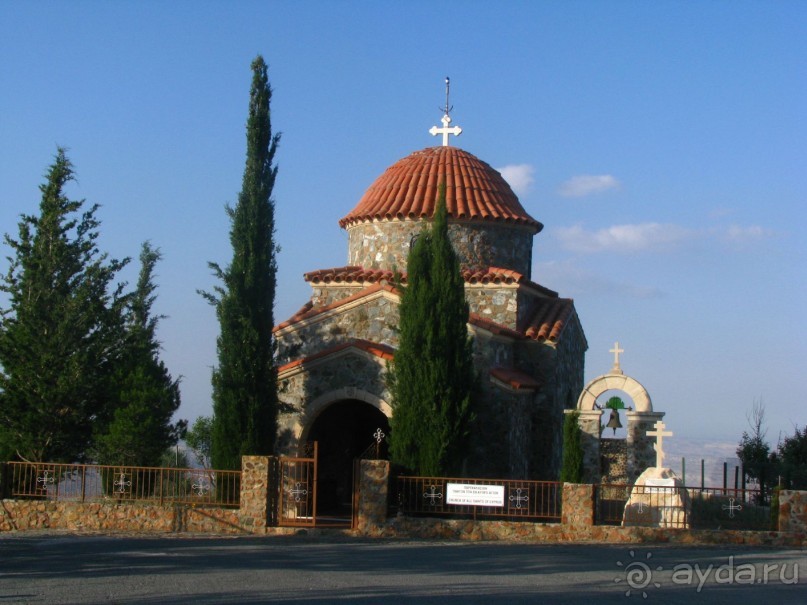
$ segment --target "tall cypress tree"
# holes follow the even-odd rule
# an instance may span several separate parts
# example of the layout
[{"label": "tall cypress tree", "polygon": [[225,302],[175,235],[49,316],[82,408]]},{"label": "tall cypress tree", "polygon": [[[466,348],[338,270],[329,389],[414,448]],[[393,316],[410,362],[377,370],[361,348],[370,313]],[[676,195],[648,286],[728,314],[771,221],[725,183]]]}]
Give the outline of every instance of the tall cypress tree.
[{"label": "tall cypress tree", "polygon": [[449,239],[444,185],[441,185],[432,227],[417,239],[407,261],[407,285],[403,292],[400,305],[399,346],[388,373],[388,382],[392,397],[393,415],[391,421],[390,450],[392,461],[420,475],[443,475],[460,472],[466,448],[471,414],[471,395],[475,380],[472,357],[472,343],[467,331],[469,309],[464,292],[464,283],[457,258]]},{"label": "tall cypress tree", "polygon": [[561,482],[575,483],[582,483],[584,472],[584,461],[582,441],[582,431],[579,425],[579,411],[574,411],[565,415],[563,429],[563,441],[562,464],[560,479]]},{"label": "tall cypress tree", "polygon": [[72,462],[83,459],[90,446],[94,423],[103,413],[107,400],[111,374],[120,353],[121,311],[124,299],[120,286],[111,288],[116,274],[128,261],[110,260],[96,248],[99,222],[95,217],[97,205],[83,210],[84,202],[69,200],[62,190],[73,178],[73,167],[60,147],[43,186],[38,216],[21,216],[17,240],[5,235],[5,242],[13,251],[8,271],[0,284],[0,290],[9,294],[10,306],[0,314],[0,450],[19,459]]},{"label": "tall cypress tree", "polygon": [[202,293],[215,306],[220,326],[220,334],[217,341],[218,366],[213,373],[213,407],[212,460],[214,468],[238,469],[241,455],[259,455],[273,453],[277,427],[277,384],[272,331],[276,280],[274,201],[271,197],[277,171],[273,161],[280,135],[272,135],[270,115],[271,88],[268,81],[267,65],[259,55],[252,63],[253,74],[247,125],[247,154],[242,186],[235,208],[226,207],[231,222],[230,239],[233,250],[232,263],[224,269],[214,262],[209,265],[223,284],[215,288],[215,294]]},{"label": "tall cypress tree", "polygon": [[158,466],[165,450],[176,443],[188,423],[182,419],[172,424],[171,419],[180,404],[179,379],[173,379],[164,363],[159,358],[160,346],[155,333],[161,316],[152,314],[152,306],[156,299],[153,277],[155,266],[162,256],[147,241],[142,247],[140,256],[141,268],[136,289],[129,297],[126,309],[122,352],[113,375],[107,414],[99,418],[93,450],[97,461],[104,464],[122,464],[142,466]]}]

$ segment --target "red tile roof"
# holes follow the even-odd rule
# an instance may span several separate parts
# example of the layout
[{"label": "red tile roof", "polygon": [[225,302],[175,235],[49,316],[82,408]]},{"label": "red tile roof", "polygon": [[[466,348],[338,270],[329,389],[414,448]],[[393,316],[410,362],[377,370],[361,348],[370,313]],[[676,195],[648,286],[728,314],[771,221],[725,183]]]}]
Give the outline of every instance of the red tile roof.
[{"label": "red tile roof", "polygon": [[[316,284],[342,283],[349,284],[379,283],[386,282],[390,284],[395,284],[395,275],[392,271],[377,269],[365,269],[360,266],[346,266],[334,268],[318,270],[310,272],[304,274],[305,281]],[[401,273],[401,282],[406,284],[406,275]]]},{"label": "red tile roof", "polygon": [[312,361],[326,357],[349,348],[355,348],[366,352],[385,360],[393,360],[394,349],[390,346],[361,339],[354,339],[354,340],[333,346],[306,357],[290,362],[278,368],[279,373],[301,366]]},{"label": "red tile roof", "polygon": [[498,171],[466,151],[450,146],[425,148],[400,160],[388,168],[367,190],[355,208],[338,222],[343,228],[358,222],[374,220],[415,219],[430,218],[434,213],[439,183],[446,183],[446,203],[449,216],[458,219],[489,221],[531,226],[537,234],[544,226],[527,213],[510,187]]},{"label": "red tile roof", "polygon": [[[392,271],[379,269],[368,269],[358,266],[347,266],[313,271],[304,274],[304,280],[314,284],[328,284],[332,283],[351,284],[384,283],[395,284],[395,276]],[[496,285],[523,284],[538,290],[549,296],[556,297],[558,293],[529,280],[522,274],[512,270],[493,267],[479,270],[462,269],[462,275],[467,284],[491,284]],[[407,273],[400,273],[401,284],[407,284]]]},{"label": "red tile roof", "polygon": [[530,375],[515,369],[497,367],[490,370],[490,375],[496,379],[508,385],[517,390],[535,390],[541,387],[542,383]]},{"label": "red tile roof", "polygon": [[556,342],[571,317],[574,310],[573,300],[560,298],[540,298],[536,300],[537,306],[533,311],[524,329],[524,333],[528,338],[541,342],[547,341]]}]

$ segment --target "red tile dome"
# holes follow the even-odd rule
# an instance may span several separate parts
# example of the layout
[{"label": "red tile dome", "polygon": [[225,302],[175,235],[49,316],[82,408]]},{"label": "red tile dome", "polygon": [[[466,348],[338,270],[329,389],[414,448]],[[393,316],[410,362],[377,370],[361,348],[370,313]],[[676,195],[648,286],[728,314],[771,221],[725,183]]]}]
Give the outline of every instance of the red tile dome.
[{"label": "red tile dome", "polygon": [[447,211],[450,217],[475,221],[487,221],[532,227],[537,234],[544,226],[525,211],[515,194],[499,172],[473,155],[456,147],[438,146],[417,151],[393,164],[369,187],[355,208],[338,222],[344,228],[356,223],[375,220],[396,220],[430,218],[434,213],[439,183],[445,182]]}]

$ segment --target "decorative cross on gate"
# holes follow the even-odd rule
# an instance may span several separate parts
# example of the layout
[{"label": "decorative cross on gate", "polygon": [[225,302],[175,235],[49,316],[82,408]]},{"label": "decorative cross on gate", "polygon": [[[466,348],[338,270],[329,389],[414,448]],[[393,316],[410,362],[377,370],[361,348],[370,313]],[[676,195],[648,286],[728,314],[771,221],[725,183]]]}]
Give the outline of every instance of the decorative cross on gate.
[{"label": "decorative cross on gate", "polygon": [[734,518],[734,510],[742,510],[743,506],[739,504],[735,505],[735,498],[729,498],[729,505],[722,505],[722,510],[729,510],[729,518]]},{"label": "decorative cross on gate", "polygon": [[516,494],[509,496],[509,502],[515,502],[515,507],[519,509],[522,508],[522,502],[529,502],[529,496],[527,495],[522,496],[521,491],[522,493],[522,488],[516,488]]},{"label": "decorative cross on gate", "polygon": [[664,455],[663,446],[663,438],[673,436],[672,431],[664,431],[665,427],[664,423],[660,420],[654,424],[655,431],[646,431],[646,435],[650,437],[656,437],[656,442],[653,447],[656,452],[656,468],[662,468]]},{"label": "decorative cross on gate", "polygon": [[301,482],[297,482],[294,488],[290,489],[289,492],[294,498],[294,502],[301,502],[301,496],[307,496],[308,493],[307,488],[307,484],[302,484]]},{"label": "decorative cross on gate", "polygon": [[112,484],[118,488],[114,491],[119,494],[122,494],[128,491],[128,489],[131,485],[131,481],[127,481],[126,478],[127,477],[126,473],[121,472],[118,479]]},{"label": "decorative cross on gate", "polygon": [[37,484],[40,484],[36,489],[43,490],[47,490],[48,486],[53,484],[55,480],[54,476],[50,475],[51,471],[49,469],[45,469],[42,475],[37,477]]},{"label": "decorative cross on gate", "polygon": [[429,491],[423,493],[423,498],[430,500],[430,504],[434,506],[437,504],[436,500],[442,500],[443,496],[442,492],[437,493],[437,487],[433,485],[429,487]]},{"label": "decorative cross on gate", "polygon": [[195,492],[197,496],[201,497],[207,494],[210,489],[208,485],[204,480],[199,483],[195,483],[191,486],[193,491]]}]

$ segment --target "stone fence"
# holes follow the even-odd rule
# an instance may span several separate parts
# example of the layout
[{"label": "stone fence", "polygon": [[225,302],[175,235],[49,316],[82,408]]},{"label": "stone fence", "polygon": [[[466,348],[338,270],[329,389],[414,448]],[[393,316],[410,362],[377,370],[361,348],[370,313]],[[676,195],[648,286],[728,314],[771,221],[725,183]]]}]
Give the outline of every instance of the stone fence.
[{"label": "stone fence", "polygon": [[54,529],[73,531],[191,532],[216,533],[265,533],[270,517],[270,473],[274,458],[257,456],[244,456],[242,460],[242,469],[240,489],[240,507],[236,509],[209,506],[161,505],[155,503],[106,501],[83,502],[30,499],[0,499],[0,532],[17,530]]},{"label": "stone fence", "polygon": [[[354,528],[347,533],[373,537],[413,537],[470,540],[518,540],[548,542],[680,543],[771,545],[803,547],[807,544],[807,491],[781,491],[779,501],[779,531],[701,530],[595,525],[595,486],[587,484],[562,484],[562,515],[559,523],[541,523],[504,520],[486,521],[426,517],[388,516],[389,463],[381,460],[362,460],[359,465],[358,493],[354,499]],[[261,534],[298,532],[299,528],[274,527],[273,515],[276,486],[271,485],[272,470],[276,460],[270,457],[248,456],[243,458],[239,509],[160,505],[144,503],[69,502],[38,500],[0,500],[0,532],[17,530],[54,529],[73,531],[184,532]],[[314,532],[338,530],[307,529]]]}]

